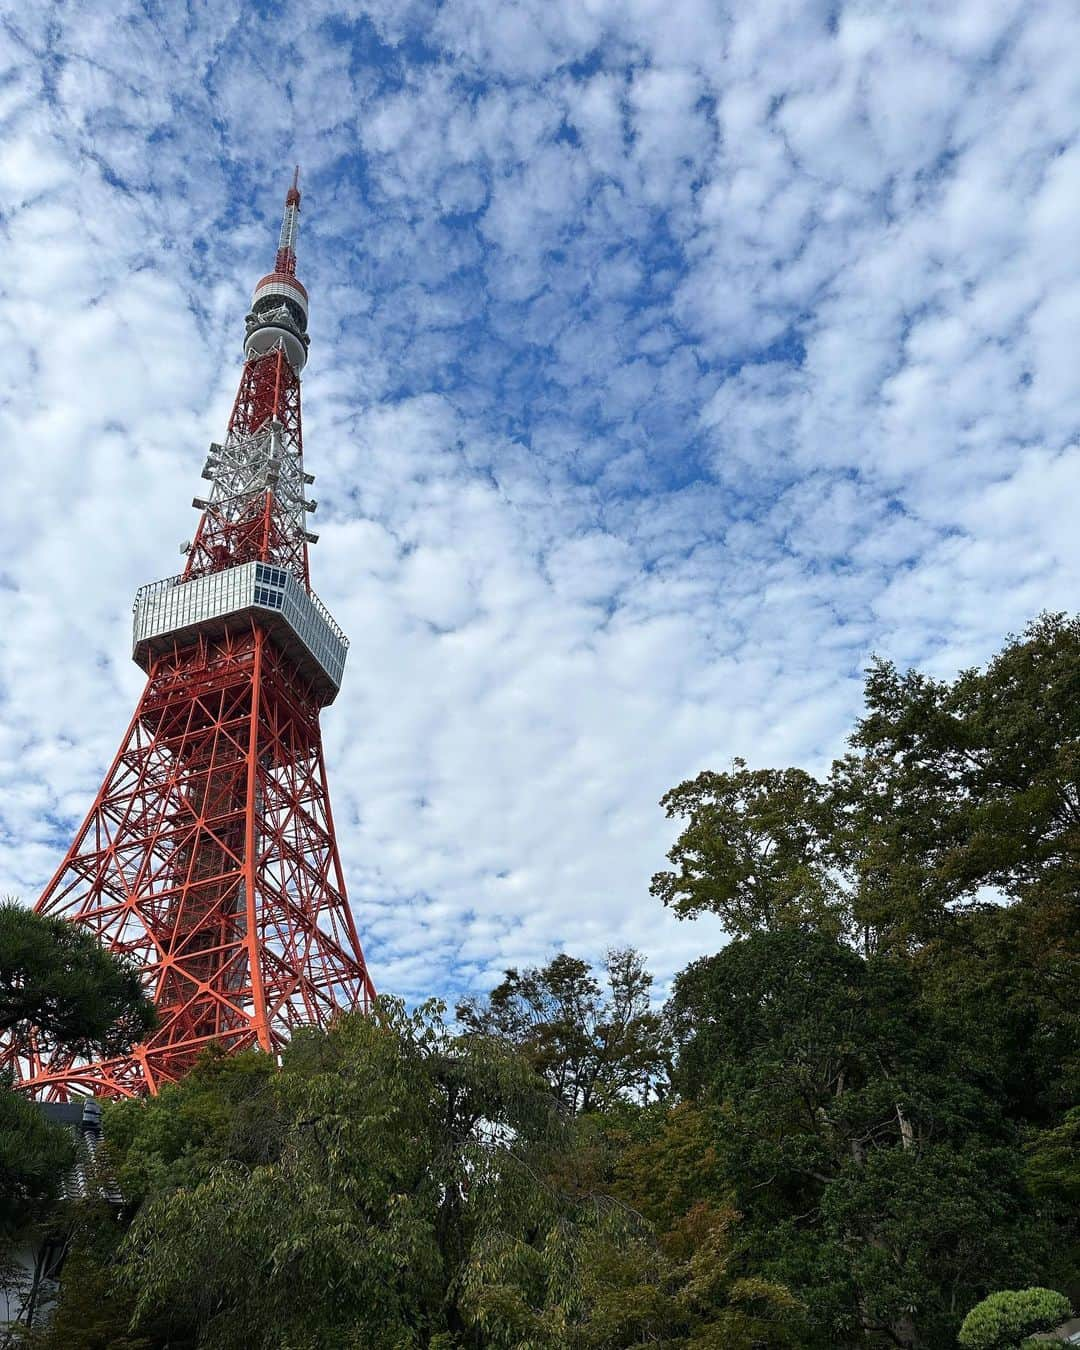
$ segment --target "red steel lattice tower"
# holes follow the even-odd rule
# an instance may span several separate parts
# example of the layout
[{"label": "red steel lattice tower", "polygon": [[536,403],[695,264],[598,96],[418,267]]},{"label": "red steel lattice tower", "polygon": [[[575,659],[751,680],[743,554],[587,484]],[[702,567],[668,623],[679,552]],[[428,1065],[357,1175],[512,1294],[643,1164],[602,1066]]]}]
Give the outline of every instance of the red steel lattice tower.
[{"label": "red steel lattice tower", "polygon": [[106,947],[136,963],[158,1011],[159,1027],[127,1057],[101,1061],[78,1059],[32,1034],[3,1056],[22,1087],[44,1099],[150,1094],[186,1073],[203,1047],[278,1049],[298,1024],[326,1024],[339,1009],[367,1008],[374,995],[349,907],[330,808],[318,715],[338,692],[348,643],[309,585],[307,514],[315,509],[303,460],[299,377],[307,359],[308,294],[294,273],[300,195],[295,174],[288,193],[274,270],[257,283],[248,315],[240,386],[222,445],[212,444],[203,472],[210,491],[192,503],[202,514],[181,575],[141,587],[135,600],[133,657],[148,675],[144,693],[93,806],[35,908],[88,927]]}]

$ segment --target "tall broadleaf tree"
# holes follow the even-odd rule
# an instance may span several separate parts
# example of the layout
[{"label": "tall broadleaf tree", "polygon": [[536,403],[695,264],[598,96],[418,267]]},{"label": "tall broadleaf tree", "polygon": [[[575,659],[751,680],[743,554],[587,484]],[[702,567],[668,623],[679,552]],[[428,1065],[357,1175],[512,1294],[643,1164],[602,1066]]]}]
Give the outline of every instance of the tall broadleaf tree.
[{"label": "tall broadleaf tree", "polygon": [[696,963],[677,978],[672,1011],[682,1042],[675,1083],[707,1111],[713,1147],[743,1221],[743,1239],[762,1273],[790,1287],[812,1311],[813,1345],[849,1345],[879,1336],[902,1348],[951,1346],[958,1314],[988,1287],[1032,1278],[1048,1251],[1048,1234],[1023,1183],[1023,1157],[1016,1132],[1002,1116],[996,1085],[923,1003],[910,965],[895,958],[865,958],[827,934],[789,927],[736,940],[716,956]]},{"label": "tall broadleaf tree", "polygon": [[497,1039],[519,1051],[545,1079],[560,1101],[575,1113],[587,1112],[626,1095],[641,1101],[664,1088],[668,1063],[668,1051],[663,1020],[651,1006],[652,978],[640,953],[631,948],[611,949],[606,956],[606,990],[602,988],[587,962],[563,953],[542,967],[508,970],[503,981],[488,995],[459,1002],[455,1013],[467,1032]]}]

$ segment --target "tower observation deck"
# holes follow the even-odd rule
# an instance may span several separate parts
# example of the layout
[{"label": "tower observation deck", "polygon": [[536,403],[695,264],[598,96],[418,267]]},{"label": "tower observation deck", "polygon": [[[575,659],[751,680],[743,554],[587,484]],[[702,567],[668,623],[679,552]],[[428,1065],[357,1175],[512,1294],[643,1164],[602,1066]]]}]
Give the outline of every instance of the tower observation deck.
[{"label": "tower observation deck", "polygon": [[147,674],[147,684],[102,787],[36,909],[90,928],[105,946],[135,964],[158,1011],[159,1027],[126,1057],[94,1061],[70,1054],[33,1031],[4,1045],[0,1060],[24,1089],[44,1099],[150,1094],[184,1074],[210,1043],[232,1052],[254,1047],[273,1053],[300,1024],[324,1025],[341,1009],[367,1009],[374,994],[347,899],[330,804],[318,714],[340,688],[349,642],[309,584],[313,476],[304,467],[299,379],[309,353],[307,292],[294,273],[301,195],[295,173],[286,200],[274,269],[257,283],[246,319],[240,385],[223,441],[211,445],[201,472],[207,485],[192,501],[200,516],[182,573],[140,587],[134,605],[133,658]]}]

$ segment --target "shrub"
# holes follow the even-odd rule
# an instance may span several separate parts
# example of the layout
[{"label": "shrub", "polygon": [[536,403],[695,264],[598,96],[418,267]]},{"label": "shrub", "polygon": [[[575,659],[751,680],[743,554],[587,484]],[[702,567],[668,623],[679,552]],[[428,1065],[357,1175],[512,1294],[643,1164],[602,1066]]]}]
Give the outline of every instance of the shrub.
[{"label": "shrub", "polygon": [[968,1350],[1014,1350],[1025,1337],[1050,1329],[1070,1317],[1072,1309],[1069,1301],[1064,1295],[1047,1288],[1035,1287],[1017,1291],[1000,1291],[990,1295],[969,1312],[963,1323],[958,1336],[958,1344]]}]

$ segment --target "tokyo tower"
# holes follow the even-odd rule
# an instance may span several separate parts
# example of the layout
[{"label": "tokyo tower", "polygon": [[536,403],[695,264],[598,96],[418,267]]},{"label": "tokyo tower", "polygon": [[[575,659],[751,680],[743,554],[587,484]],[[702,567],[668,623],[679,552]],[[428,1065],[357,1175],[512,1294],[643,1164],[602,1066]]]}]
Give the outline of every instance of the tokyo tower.
[{"label": "tokyo tower", "polygon": [[310,587],[308,514],[315,510],[303,461],[300,379],[308,354],[308,295],[295,274],[300,195],[295,174],[286,201],[274,270],[257,283],[246,322],[243,371],[224,441],[211,446],[201,475],[210,485],[192,504],[202,513],[181,574],[140,587],[134,603],[133,659],[148,673],[145,690],[97,797],[35,909],[78,923],[137,966],[158,1013],[158,1028],[126,1057],[88,1062],[49,1044],[35,1032],[1,1057],[22,1088],[45,1100],[139,1095],[181,1077],[211,1042],[231,1052],[252,1047],[275,1053],[298,1025],[325,1025],[340,1009],[367,1009],[374,994],[348,904],[330,806],[318,713],[337,695],[349,643]]}]

